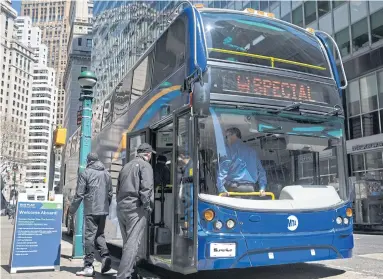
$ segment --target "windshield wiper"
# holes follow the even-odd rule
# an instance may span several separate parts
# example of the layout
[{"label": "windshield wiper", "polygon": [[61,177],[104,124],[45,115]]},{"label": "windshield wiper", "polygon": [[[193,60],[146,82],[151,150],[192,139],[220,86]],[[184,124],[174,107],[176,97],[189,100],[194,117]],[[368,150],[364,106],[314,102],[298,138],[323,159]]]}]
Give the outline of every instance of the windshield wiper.
[{"label": "windshield wiper", "polygon": [[332,111],[329,112],[324,115],[327,116],[338,116],[339,114],[343,114],[343,111],[341,107],[337,105],[335,105]]},{"label": "windshield wiper", "polygon": [[274,111],[270,111],[271,113],[280,114],[281,112],[288,111],[299,111],[299,109],[302,104],[302,102],[294,102],[290,105],[285,106],[287,107],[279,108],[278,110]]}]

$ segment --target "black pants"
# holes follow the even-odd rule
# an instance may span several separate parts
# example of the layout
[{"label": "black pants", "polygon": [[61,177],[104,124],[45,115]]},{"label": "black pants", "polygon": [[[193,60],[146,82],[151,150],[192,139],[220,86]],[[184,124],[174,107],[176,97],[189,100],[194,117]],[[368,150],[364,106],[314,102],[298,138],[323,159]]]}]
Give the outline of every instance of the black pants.
[{"label": "black pants", "polygon": [[96,248],[99,252],[101,257],[109,256],[109,252],[106,243],[105,237],[104,235],[105,223],[107,215],[86,215],[84,222],[84,250],[85,255],[84,260],[84,266],[92,266],[94,259],[94,252]]},{"label": "black pants", "polygon": [[134,270],[137,260],[139,260],[138,250],[144,235],[145,230],[147,222],[147,214],[143,208],[137,208],[139,209],[127,212],[121,211],[117,211],[117,215],[119,222],[121,233],[123,240],[123,248],[122,255],[116,279],[121,279],[130,278],[133,276]]}]

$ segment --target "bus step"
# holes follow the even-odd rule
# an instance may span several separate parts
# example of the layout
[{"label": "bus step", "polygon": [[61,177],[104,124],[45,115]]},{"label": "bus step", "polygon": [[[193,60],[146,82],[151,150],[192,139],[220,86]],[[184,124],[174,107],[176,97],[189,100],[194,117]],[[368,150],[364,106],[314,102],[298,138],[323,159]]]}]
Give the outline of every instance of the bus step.
[{"label": "bus step", "polygon": [[161,277],[153,273],[152,273],[149,271],[142,268],[137,267],[137,271],[138,279],[161,279]]}]

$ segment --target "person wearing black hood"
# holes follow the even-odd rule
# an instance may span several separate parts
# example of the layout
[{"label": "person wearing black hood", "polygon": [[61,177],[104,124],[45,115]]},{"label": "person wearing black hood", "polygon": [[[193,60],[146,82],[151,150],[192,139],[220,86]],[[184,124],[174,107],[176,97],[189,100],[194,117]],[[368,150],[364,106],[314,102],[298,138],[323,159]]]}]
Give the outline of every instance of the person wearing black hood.
[{"label": "person wearing black hood", "polygon": [[109,172],[105,169],[104,165],[100,162],[96,153],[90,153],[87,157],[87,167],[78,177],[76,192],[70,208],[70,213],[74,214],[80,205],[82,200],[84,200],[84,268],[75,275],[82,276],[91,277],[95,275],[93,264],[94,260],[94,251],[96,247],[100,253],[102,260],[102,265],[101,272],[104,273],[111,269],[111,261],[104,234],[105,224],[106,218],[109,213],[109,208],[113,195],[112,181]]},{"label": "person wearing black hood", "polygon": [[157,159],[157,162],[154,173],[154,186],[163,186],[164,184],[164,187],[169,184],[170,184],[170,170],[168,166],[166,164],[167,160],[166,156],[162,155],[159,155]]}]

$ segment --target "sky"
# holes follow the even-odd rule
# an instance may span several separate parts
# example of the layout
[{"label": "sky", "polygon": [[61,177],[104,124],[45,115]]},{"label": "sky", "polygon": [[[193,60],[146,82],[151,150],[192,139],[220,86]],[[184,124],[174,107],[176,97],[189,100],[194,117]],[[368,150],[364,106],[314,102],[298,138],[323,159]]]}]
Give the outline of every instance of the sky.
[{"label": "sky", "polygon": [[21,7],[21,0],[12,0],[12,6],[18,13],[18,15],[20,15]]}]

